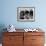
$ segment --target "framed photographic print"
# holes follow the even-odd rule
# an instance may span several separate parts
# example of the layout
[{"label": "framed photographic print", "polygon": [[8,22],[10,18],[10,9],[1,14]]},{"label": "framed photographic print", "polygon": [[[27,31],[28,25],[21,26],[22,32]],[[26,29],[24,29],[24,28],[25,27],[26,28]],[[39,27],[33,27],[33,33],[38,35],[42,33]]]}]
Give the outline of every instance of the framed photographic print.
[{"label": "framed photographic print", "polygon": [[20,21],[28,22],[29,20],[29,22],[34,21],[35,21],[35,8],[33,7],[18,7],[17,10],[17,20]]}]

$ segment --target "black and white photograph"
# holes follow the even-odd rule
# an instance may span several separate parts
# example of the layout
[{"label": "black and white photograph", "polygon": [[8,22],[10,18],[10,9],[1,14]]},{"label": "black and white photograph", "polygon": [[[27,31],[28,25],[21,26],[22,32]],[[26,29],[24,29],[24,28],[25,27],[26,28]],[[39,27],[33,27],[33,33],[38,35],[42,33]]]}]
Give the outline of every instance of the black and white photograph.
[{"label": "black and white photograph", "polygon": [[28,21],[26,22],[30,21],[34,21],[35,19],[35,8],[33,7],[18,7],[17,10],[17,20],[20,21]]}]

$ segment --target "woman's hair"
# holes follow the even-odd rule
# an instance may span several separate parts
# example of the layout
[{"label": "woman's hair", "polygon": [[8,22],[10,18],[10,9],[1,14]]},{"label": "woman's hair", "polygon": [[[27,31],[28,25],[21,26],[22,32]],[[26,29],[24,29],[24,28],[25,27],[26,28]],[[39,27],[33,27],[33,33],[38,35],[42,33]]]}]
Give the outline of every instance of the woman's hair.
[{"label": "woman's hair", "polygon": [[33,10],[30,10],[30,15],[33,16]]},{"label": "woman's hair", "polygon": [[24,16],[24,11],[21,11],[20,14],[20,16]]},{"label": "woman's hair", "polygon": [[29,14],[29,11],[27,10],[26,9],[25,14]]}]

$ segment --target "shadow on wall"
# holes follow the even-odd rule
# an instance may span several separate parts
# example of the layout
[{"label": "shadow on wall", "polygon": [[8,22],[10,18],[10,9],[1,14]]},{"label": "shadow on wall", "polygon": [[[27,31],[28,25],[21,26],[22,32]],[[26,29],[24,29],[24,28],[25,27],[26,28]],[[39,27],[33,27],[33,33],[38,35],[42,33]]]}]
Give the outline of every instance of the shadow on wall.
[{"label": "shadow on wall", "polygon": [[2,38],[3,34],[1,34],[7,30],[5,29],[4,31],[4,28],[6,28],[4,24],[0,24],[0,43],[2,43]]}]

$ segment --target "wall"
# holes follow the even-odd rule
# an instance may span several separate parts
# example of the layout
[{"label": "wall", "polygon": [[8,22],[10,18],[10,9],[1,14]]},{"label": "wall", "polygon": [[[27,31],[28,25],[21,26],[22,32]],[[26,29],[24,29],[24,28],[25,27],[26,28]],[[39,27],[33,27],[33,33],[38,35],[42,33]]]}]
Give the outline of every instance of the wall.
[{"label": "wall", "polygon": [[[12,24],[17,28],[23,28],[36,27],[40,27],[38,26],[46,28],[46,21],[45,23],[46,17],[46,4],[45,6],[46,1],[44,0],[45,1],[37,0],[1,0],[1,11],[0,20],[0,24],[4,24],[6,26],[10,24]],[[35,7],[35,22],[18,22],[17,19],[17,7],[23,7],[24,6],[31,7]]]},{"label": "wall", "polygon": [[[3,26],[3,28],[9,26],[7,25],[12,24],[17,28],[23,28],[21,29],[26,28],[30,28],[28,27],[32,28],[30,27],[35,28],[39,27],[43,29],[44,29],[45,33],[46,31],[46,7],[45,3],[46,5],[46,0],[0,0],[0,28],[1,26],[0,30],[0,32]],[[17,7],[23,7],[24,6],[31,7],[35,7],[35,22],[18,22],[17,19]]]}]

